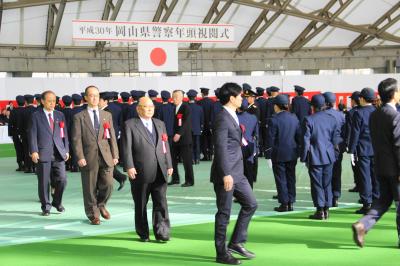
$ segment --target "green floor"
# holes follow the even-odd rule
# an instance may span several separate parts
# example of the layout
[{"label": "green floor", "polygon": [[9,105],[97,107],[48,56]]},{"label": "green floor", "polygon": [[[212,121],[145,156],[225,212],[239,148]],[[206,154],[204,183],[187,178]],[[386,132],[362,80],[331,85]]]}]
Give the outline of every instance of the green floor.
[{"label": "green floor", "polygon": [[[134,232],[133,217],[133,204],[128,186],[121,191],[114,191],[108,206],[113,218],[99,226],[90,226],[83,213],[80,174],[68,174],[68,185],[64,195],[64,205],[67,211],[62,214],[52,213],[50,217],[40,217],[40,205],[37,199],[37,183],[35,175],[15,172],[16,164],[11,145],[0,145],[0,265],[177,265],[202,265],[214,262],[213,225],[213,217],[216,209],[214,193],[211,185],[208,181],[209,176],[210,162],[194,166],[196,185],[190,188],[169,187],[167,194],[172,228],[172,240],[166,244],[138,242]],[[306,169],[302,163],[297,165],[297,201],[294,213],[279,215],[271,210],[278,204],[271,197],[276,193],[271,170],[266,165],[265,160],[260,160],[259,171],[259,179],[254,189],[259,206],[249,232],[248,248],[256,252],[257,258],[244,264],[255,265],[397,265],[400,260],[399,249],[395,248],[397,243],[393,210],[385,216],[367,236],[365,248],[360,250],[352,242],[350,225],[360,217],[354,213],[358,194],[346,192],[352,185],[352,175],[347,155],[343,164],[343,195],[338,209],[332,211],[330,221],[311,221],[306,218],[313,209],[310,195],[309,178]],[[234,205],[232,212],[234,218],[238,211],[238,206]],[[151,202],[148,207],[151,212]]]}]

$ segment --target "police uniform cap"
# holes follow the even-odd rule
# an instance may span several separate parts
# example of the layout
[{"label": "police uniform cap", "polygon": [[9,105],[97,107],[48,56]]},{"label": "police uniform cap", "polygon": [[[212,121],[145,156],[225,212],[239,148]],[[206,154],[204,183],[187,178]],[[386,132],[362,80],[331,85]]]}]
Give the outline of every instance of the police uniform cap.
[{"label": "police uniform cap", "polygon": [[129,99],[131,95],[127,92],[121,92],[120,95],[122,99]]},{"label": "police uniform cap", "polygon": [[274,104],[279,105],[287,105],[289,104],[289,100],[287,95],[283,94],[281,94],[273,98]]},{"label": "police uniform cap", "polygon": [[361,91],[359,96],[365,99],[366,100],[367,100],[371,101],[376,99],[375,93],[373,89],[369,88],[363,88]]},{"label": "police uniform cap", "polygon": [[356,101],[359,100],[360,92],[361,91],[355,91],[351,94],[350,98]]},{"label": "police uniform cap", "polygon": [[131,89],[130,94],[132,97],[137,97],[138,95],[138,91],[136,90],[132,90]]},{"label": "police uniform cap", "polygon": [[34,96],[29,94],[25,94],[27,95],[24,95],[25,100],[28,101],[32,101],[34,98]]},{"label": "police uniform cap", "polygon": [[304,92],[305,90],[305,88],[298,85],[294,85],[294,90],[297,92]]},{"label": "police uniform cap", "polygon": [[198,91],[196,91],[192,89],[188,91],[187,94],[188,97],[196,97],[198,93],[196,92]]},{"label": "police uniform cap", "polygon": [[100,92],[99,96],[100,96],[101,99],[106,100],[111,100],[109,99],[113,98],[113,96],[112,92],[107,92],[108,91],[104,92]]},{"label": "police uniform cap", "polygon": [[242,86],[243,90],[251,90],[252,89],[251,85],[250,85],[247,83],[243,83]]},{"label": "police uniform cap", "polygon": [[72,98],[68,95],[64,95],[62,98],[63,103],[68,106],[69,105],[72,103]]},{"label": "police uniform cap", "polygon": [[140,98],[145,96],[146,92],[144,91],[139,90],[138,92],[137,90],[137,97]]},{"label": "police uniform cap", "polygon": [[148,93],[149,97],[157,97],[158,93],[156,90],[151,90],[153,89],[149,90],[148,89]]},{"label": "police uniform cap", "polygon": [[313,96],[312,95],[311,104],[311,105],[317,108],[319,108],[323,107],[325,103],[325,99],[323,95],[321,94],[317,94]]},{"label": "police uniform cap", "polygon": [[259,96],[262,96],[264,93],[265,89],[261,87],[256,87],[256,91]]},{"label": "police uniform cap", "polygon": [[205,88],[203,87],[201,88],[200,89],[201,93],[208,93],[209,92],[209,88]]},{"label": "police uniform cap", "polygon": [[168,91],[165,90],[161,91],[161,98],[163,99],[167,99],[171,98],[171,95],[169,91]]},{"label": "police uniform cap", "polygon": [[277,92],[281,90],[279,88],[275,86],[271,86],[270,88],[269,86],[269,91],[272,92]]},{"label": "police uniform cap", "polygon": [[334,93],[330,92],[325,92],[324,94],[323,92],[324,99],[325,97],[325,102],[328,103],[335,103],[336,101],[336,95]]},{"label": "police uniform cap", "polygon": [[41,94],[35,94],[34,97],[36,100],[40,100],[41,98]]},{"label": "police uniform cap", "polygon": [[257,96],[257,93],[256,93],[250,89],[245,89],[244,92],[244,97],[248,97],[252,96],[253,97]]}]

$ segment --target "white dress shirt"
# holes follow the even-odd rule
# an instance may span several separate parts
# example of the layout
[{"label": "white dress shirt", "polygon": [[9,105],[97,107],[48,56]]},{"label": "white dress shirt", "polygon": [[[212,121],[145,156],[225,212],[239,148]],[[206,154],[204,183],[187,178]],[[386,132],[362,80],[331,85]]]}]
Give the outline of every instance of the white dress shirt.
[{"label": "white dress shirt", "polygon": [[90,117],[93,128],[94,128],[94,114],[93,112],[95,109],[97,117],[99,121],[99,126],[100,124],[99,110],[98,107],[94,108],[87,107],[88,112]]},{"label": "white dress shirt", "polygon": [[50,127],[51,127],[49,118],[49,114],[50,114],[52,118],[54,123],[55,123],[54,115],[53,113],[55,112],[51,111],[50,112],[43,108],[43,110],[46,116],[46,118],[48,122]]},{"label": "white dress shirt", "polygon": [[152,119],[146,119],[139,116],[140,119],[144,125],[149,131],[151,134],[153,131],[153,126]]},{"label": "white dress shirt", "polygon": [[239,120],[237,116],[236,112],[227,107],[223,106],[224,109],[233,117],[237,124],[238,126],[239,124]]}]

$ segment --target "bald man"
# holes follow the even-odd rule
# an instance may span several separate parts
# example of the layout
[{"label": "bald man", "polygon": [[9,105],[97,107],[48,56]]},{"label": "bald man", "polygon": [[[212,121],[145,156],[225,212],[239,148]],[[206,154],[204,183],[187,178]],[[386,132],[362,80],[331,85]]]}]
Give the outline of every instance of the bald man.
[{"label": "bald man", "polygon": [[169,241],[170,224],[167,204],[166,193],[168,178],[173,172],[172,163],[168,141],[168,135],[164,123],[160,120],[153,118],[155,107],[153,101],[147,97],[142,97],[139,102],[136,108],[139,117],[130,119],[125,122],[125,128],[122,141],[124,149],[123,153],[124,161],[124,165],[130,179],[132,196],[135,204],[135,228],[141,242],[146,242],[150,241],[146,207],[150,193],[153,201],[153,213],[152,217],[153,225],[153,230],[156,240],[161,241]]}]

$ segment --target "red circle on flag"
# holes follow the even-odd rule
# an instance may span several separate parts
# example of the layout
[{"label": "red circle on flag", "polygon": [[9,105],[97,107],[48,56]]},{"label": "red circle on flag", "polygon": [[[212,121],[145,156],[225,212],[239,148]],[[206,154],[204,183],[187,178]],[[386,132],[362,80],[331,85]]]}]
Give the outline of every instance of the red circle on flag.
[{"label": "red circle on flag", "polygon": [[159,66],[163,65],[166,61],[167,57],[167,55],[164,49],[157,47],[159,48],[155,48],[151,51],[150,56],[151,61],[154,65]]}]

